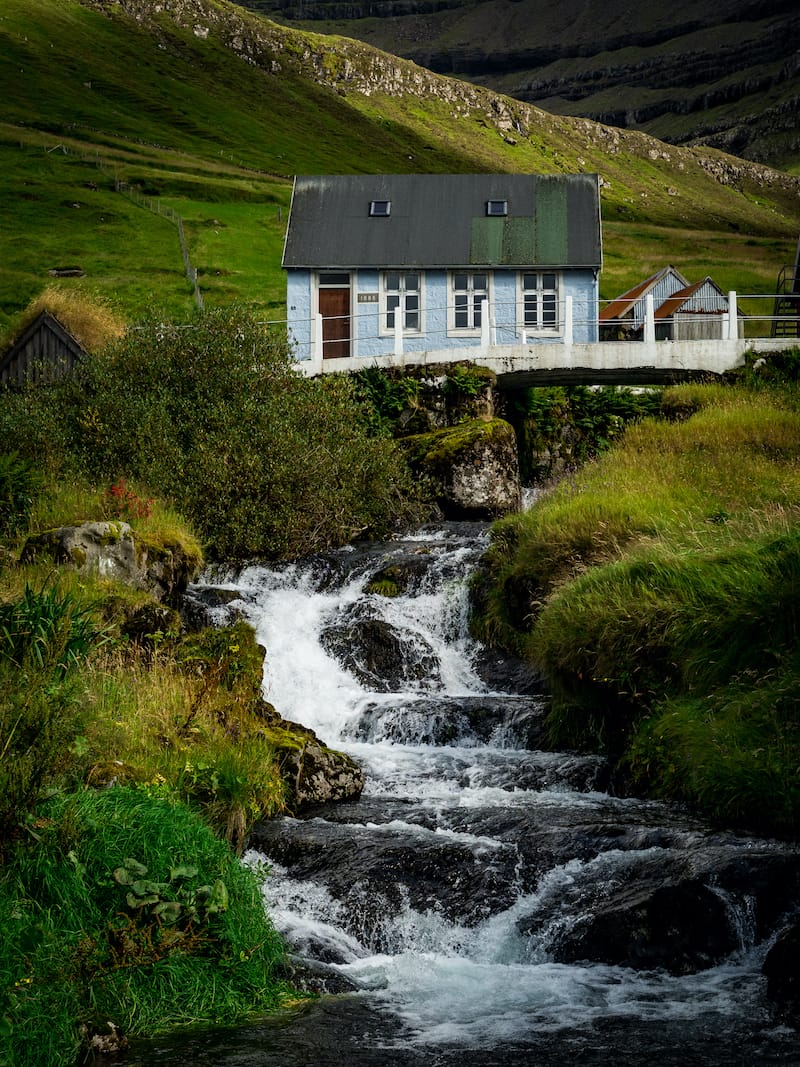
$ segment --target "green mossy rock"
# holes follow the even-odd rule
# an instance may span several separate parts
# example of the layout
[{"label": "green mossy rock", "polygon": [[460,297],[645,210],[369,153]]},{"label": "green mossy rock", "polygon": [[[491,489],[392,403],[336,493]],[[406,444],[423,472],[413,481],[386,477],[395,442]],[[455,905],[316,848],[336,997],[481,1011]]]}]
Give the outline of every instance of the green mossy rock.
[{"label": "green mossy rock", "polygon": [[497,418],[469,420],[456,426],[406,438],[402,442],[410,465],[417,474],[431,479],[435,487],[437,501],[446,517],[478,519],[493,518],[520,509],[520,484],[516,436],[513,428],[507,421]]}]

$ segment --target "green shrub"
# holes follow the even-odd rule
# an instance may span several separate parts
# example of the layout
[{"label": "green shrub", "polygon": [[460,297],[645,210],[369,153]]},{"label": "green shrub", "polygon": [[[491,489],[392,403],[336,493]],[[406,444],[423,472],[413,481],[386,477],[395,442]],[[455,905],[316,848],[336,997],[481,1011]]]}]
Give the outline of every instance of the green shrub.
[{"label": "green shrub", "polygon": [[0,533],[6,532],[23,525],[38,493],[42,485],[42,479],[33,462],[13,452],[6,454],[0,454]]},{"label": "green shrub", "polygon": [[130,330],[120,341],[81,363],[72,376],[43,390],[0,398],[0,429],[19,452],[33,454],[55,441],[63,440],[61,466],[103,485],[123,477],[174,503],[195,525],[217,558],[291,557],[350,540],[355,534],[386,533],[404,514],[413,483],[392,442],[370,436],[350,381],[338,375],[309,381],[296,372],[284,337],[270,333],[243,309],[208,311],[186,326],[151,319]]},{"label": "green shrub", "polygon": [[367,423],[372,433],[379,436],[391,437],[395,420],[409,408],[415,408],[418,403],[420,391],[420,381],[416,378],[404,375],[391,375],[377,367],[370,367],[356,373],[352,378],[356,396],[363,405]]}]

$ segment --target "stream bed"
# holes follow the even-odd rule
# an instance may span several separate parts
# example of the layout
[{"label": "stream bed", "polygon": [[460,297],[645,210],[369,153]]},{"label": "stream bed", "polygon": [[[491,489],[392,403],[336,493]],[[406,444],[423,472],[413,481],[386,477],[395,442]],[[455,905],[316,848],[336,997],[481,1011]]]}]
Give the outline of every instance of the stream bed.
[{"label": "stream bed", "polygon": [[537,1065],[711,1065],[800,1064],[800,1038],[767,1001],[761,967],[769,946],[797,901],[800,861],[793,845],[713,829],[674,806],[610,794],[608,769],[601,757],[546,751],[543,726],[546,697],[523,667],[480,648],[468,635],[468,577],[486,545],[485,525],[445,524],[387,544],[351,547],[288,566],[254,567],[212,579],[227,592],[215,615],[221,624],[238,615],[250,620],[266,650],[264,693],[284,717],[313,728],[326,743],[355,757],[366,773],[363,797],[258,825],[245,861],[268,868],[264,902],[289,945],[295,982],[326,994],[301,1010],[249,1026],[140,1043],[128,1054],[130,1064],[211,1067],[388,1067],[533,1067]]}]

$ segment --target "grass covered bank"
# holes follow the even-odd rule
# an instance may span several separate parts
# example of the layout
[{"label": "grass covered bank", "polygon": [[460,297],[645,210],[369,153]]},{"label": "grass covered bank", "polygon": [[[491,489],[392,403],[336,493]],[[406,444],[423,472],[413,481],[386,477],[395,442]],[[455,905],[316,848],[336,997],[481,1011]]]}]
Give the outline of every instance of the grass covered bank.
[{"label": "grass covered bank", "polygon": [[72,1067],[82,1050],[130,1035],[148,1035],[179,1026],[229,1022],[274,1009],[292,995],[283,977],[284,949],[264,910],[259,879],[235,855],[253,821],[282,811],[292,800],[281,766],[282,754],[303,744],[261,699],[262,653],[246,624],[186,635],[176,612],[147,593],[93,573],[17,560],[28,530],[123,512],[140,540],[176,547],[199,560],[200,546],[179,514],[128,489],[124,498],[80,484],[51,484],[19,457],[0,457],[0,1065]]},{"label": "grass covered bank", "polygon": [[605,747],[640,789],[690,802],[713,817],[768,832],[795,833],[800,826],[800,651],[797,644],[800,613],[800,409],[796,385],[753,385],[677,387],[664,392],[663,418],[632,425],[616,447],[547,493],[530,512],[497,523],[484,574],[477,588],[476,630],[486,639],[513,649],[541,669],[554,691],[550,728],[555,745]]}]

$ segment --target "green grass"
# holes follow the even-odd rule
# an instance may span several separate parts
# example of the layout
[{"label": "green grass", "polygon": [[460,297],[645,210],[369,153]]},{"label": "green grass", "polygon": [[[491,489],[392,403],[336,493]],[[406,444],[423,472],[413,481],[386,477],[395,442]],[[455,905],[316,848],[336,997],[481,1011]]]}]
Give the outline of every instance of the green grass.
[{"label": "green grass", "polygon": [[800,685],[797,655],[800,611],[800,480],[796,460],[800,445],[800,409],[794,389],[694,386],[666,391],[664,410],[684,416],[677,422],[645,420],[629,428],[620,444],[545,494],[531,511],[497,523],[487,559],[488,578],[480,588],[479,633],[520,653],[543,672],[555,694],[549,729],[556,744],[602,745],[625,764],[640,787],[691,801],[716,817],[777,832],[794,832],[800,825],[800,727],[795,712]]},{"label": "green grass", "polygon": [[[99,792],[88,790],[57,798],[41,811],[35,844],[19,845],[5,866],[0,887],[0,979],[8,994],[0,1028],[0,1061],[20,1067],[72,1065],[87,1033],[109,1033],[109,1023],[127,1035],[150,1035],[179,1025],[192,1025],[212,1019],[223,1024],[276,1008],[289,993],[277,973],[285,950],[263,909],[258,881],[191,811],[155,791],[118,787]],[[228,906],[212,914],[161,924],[147,908],[126,905],[126,888],[116,883],[112,873],[130,858],[143,865],[148,879],[161,885],[160,896],[187,902],[205,884],[224,883]],[[176,883],[170,871],[182,867],[192,872]]]}]

